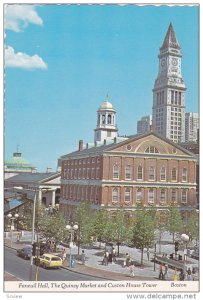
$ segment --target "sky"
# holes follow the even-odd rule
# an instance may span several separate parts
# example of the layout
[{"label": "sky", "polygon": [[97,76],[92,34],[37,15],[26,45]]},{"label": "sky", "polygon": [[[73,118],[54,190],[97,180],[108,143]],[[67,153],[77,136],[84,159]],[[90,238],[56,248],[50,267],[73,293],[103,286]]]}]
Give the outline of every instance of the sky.
[{"label": "sky", "polygon": [[186,111],[199,112],[199,6],[160,6],[148,5],[144,6],[130,5],[121,6],[117,5],[46,5],[6,5],[4,27],[5,33],[4,48],[5,69],[4,88],[4,153],[5,159],[9,159],[16,150],[18,144],[23,156],[41,172],[45,172],[47,167],[51,167],[55,172],[57,167],[57,159],[61,156],[78,149],[78,142],[81,138],[85,142],[93,142],[97,116],[97,110],[108,94],[108,99],[116,109],[117,115],[117,124],[120,135],[137,134],[137,121],[143,116],[152,114],[153,85],[158,73],[158,55],[169,25],[171,21],[182,50],[182,74],[187,88],[186,95]]}]

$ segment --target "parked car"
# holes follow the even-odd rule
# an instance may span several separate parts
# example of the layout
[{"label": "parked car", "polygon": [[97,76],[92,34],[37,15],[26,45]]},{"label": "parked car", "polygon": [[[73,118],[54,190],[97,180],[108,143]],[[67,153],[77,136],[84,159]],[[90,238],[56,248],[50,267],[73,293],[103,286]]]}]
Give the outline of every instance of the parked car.
[{"label": "parked car", "polygon": [[26,246],[21,249],[17,249],[17,254],[18,256],[23,258],[26,259],[30,259],[32,254],[32,247],[33,246],[30,245]]},{"label": "parked car", "polygon": [[58,256],[51,254],[50,254],[46,253],[48,254],[43,254],[39,259],[39,265],[43,267],[44,268],[58,268],[62,266],[63,260]]}]

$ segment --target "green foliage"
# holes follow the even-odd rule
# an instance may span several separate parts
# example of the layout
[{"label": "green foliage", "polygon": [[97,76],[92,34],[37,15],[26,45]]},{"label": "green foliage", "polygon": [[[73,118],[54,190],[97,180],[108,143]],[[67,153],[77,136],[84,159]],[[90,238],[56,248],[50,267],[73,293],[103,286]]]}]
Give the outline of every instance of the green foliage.
[{"label": "green foliage", "polygon": [[78,238],[78,243],[79,245],[84,244],[82,245],[90,244],[92,240],[93,230],[94,213],[92,209],[91,208],[90,203],[89,203],[85,201],[83,202],[81,202],[79,206],[77,208],[75,213],[75,217],[74,222],[78,222],[77,223],[79,227],[77,234]]},{"label": "green foliage", "polygon": [[108,211],[104,208],[102,208],[97,211],[95,211],[94,215],[93,226],[93,230],[92,232],[95,239],[100,240],[108,240],[110,229],[111,224]]},{"label": "green foliage", "polygon": [[183,223],[180,212],[179,211],[175,206],[171,206],[168,213],[167,219],[166,228],[169,232],[173,234],[173,242],[174,240],[174,234],[177,233],[182,232],[183,228]]},{"label": "green foliage", "polygon": [[197,240],[199,239],[199,220],[198,216],[196,213],[196,212],[189,216],[189,217],[187,221],[186,230],[187,234],[191,235],[191,237]]},{"label": "green foliage", "polygon": [[152,246],[154,239],[155,222],[151,214],[145,210],[140,210],[136,212],[135,217],[135,221],[132,232],[132,238],[131,242],[136,248],[141,249],[148,248]]},{"label": "green foliage", "polygon": [[51,214],[46,210],[45,210],[43,206],[38,206],[36,212],[36,222],[37,220],[36,228],[39,233],[48,241],[52,239],[53,240],[58,244],[59,243],[65,239],[67,235],[67,231],[65,227],[66,225],[65,221],[62,214],[60,212],[56,211],[52,214]]}]

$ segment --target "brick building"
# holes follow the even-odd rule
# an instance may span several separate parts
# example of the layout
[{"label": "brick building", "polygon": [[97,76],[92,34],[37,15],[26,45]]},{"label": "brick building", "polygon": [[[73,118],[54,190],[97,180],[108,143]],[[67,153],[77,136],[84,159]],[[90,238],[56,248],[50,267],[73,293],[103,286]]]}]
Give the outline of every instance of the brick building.
[{"label": "brick building", "polygon": [[190,211],[196,209],[196,157],[190,152],[169,140],[158,135],[152,132],[142,135],[137,135],[129,137],[122,142],[116,137],[108,146],[104,140],[104,145],[84,149],[83,142],[79,141],[79,150],[61,157],[61,191],[60,208],[67,217],[71,217],[75,207],[82,201],[89,201],[93,208],[97,209],[103,206],[108,208],[112,212],[122,207],[130,214],[134,210],[138,209],[141,203],[146,207],[155,209],[158,211],[165,211],[173,202],[185,214]]}]

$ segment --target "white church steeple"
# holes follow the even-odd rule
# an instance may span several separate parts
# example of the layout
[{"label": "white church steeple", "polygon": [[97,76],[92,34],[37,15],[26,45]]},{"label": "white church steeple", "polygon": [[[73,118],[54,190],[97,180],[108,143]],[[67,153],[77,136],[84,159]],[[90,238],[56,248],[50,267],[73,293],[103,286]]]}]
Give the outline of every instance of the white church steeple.
[{"label": "white church steeple", "polygon": [[116,124],[116,112],[113,106],[110,102],[107,101],[108,97],[108,95],[107,95],[106,99],[100,106],[97,112],[97,127],[98,128],[94,129],[95,133],[95,136],[94,141],[97,142],[103,142],[103,141],[108,139],[112,139],[118,135],[118,130]]}]

